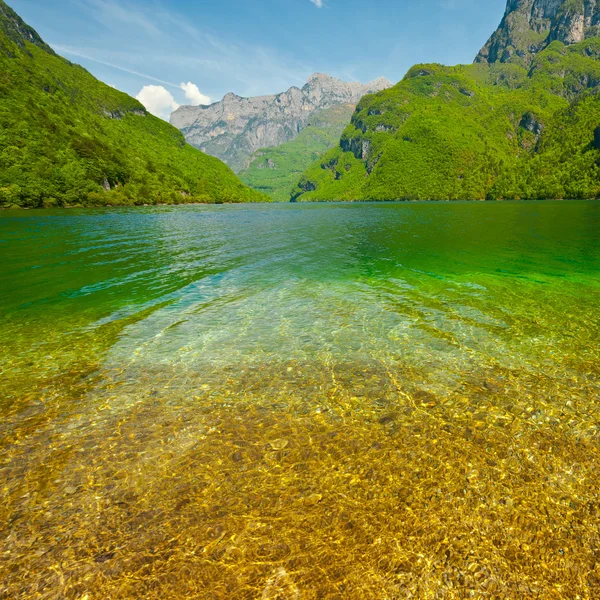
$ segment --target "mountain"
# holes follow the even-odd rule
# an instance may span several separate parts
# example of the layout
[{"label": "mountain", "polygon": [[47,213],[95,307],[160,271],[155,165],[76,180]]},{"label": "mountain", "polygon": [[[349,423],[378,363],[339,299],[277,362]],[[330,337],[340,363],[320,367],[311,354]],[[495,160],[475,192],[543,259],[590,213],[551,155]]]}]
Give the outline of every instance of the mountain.
[{"label": "mountain", "polygon": [[[593,4],[568,0],[528,2],[509,0],[506,15],[499,31],[515,31],[514,23],[523,18],[533,29],[542,33],[538,44],[520,45],[516,50],[496,56],[501,35],[497,33],[472,65],[445,67],[441,65],[417,65],[393,88],[365,98],[360,102],[338,145],[305,172],[292,196],[292,200],[413,200],[576,198],[600,197],[600,38],[591,36],[595,32]],[[568,32],[568,23],[583,23],[583,40],[578,42]],[[513,35],[510,47],[520,44]],[[511,56],[520,60],[502,60]]]},{"label": "mountain", "polygon": [[293,87],[281,94],[249,98],[243,98],[232,93],[227,94],[221,101],[209,106],[182,106],[171,115],[171,123],[183,132],[188,143],[201,150],[224,161],[237,173],[248,167],[250,156],[259,149],[278,146],[295,138],[306,125],[314,112],[343,104],[356,104],[364,95],[389,88],[392,84],[382,77],[366,85],[358,83],[346,83],[324,74],[314,74],[302,88]]},{"label": "mountain", "polygon": [[306,169],[337,144],[344,129],[350,121],[355,108],[354,104],[341,104],[312,114],[304,128],[295,139],[273,148],[259,150],[252,155],[248,169],[239,173],[240,179],[247,185],[268,195],[274,200],[280,202],[288,202],[293,189]]},{"label": "mountain", "polygon": [[149,114],[138,101],[100,82],[84,69],[58,56],[4,1],[0,0],[0,207],[74,206],[198,202],[239,202],[269,200],[268,198],[244,186],[226,165],[214,158],[203,154],[185,143],[183,135],[174,127]]},{"label": "mountain", "polygon": [[588,38],[599,35],[600,15],[600,4],[595,0],[509,0],[505,14],[500,26],[477,56],[476,62],[514,62],[528,66],[534,56],[554,41],[559,41],[567,45],[581,42]]}]

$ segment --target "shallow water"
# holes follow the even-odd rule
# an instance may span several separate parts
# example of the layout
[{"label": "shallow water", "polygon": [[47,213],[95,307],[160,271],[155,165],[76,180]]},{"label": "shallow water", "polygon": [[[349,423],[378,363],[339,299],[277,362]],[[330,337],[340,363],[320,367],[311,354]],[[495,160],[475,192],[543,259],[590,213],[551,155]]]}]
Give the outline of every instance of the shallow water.
[{"label": "shallow water", "polygon": [[2,477],[0,560],[0,598],[225,598],[230,599],[501,598],[600,598],[600,202],[500,203],[228,206],[0,213],[0,470]]}]

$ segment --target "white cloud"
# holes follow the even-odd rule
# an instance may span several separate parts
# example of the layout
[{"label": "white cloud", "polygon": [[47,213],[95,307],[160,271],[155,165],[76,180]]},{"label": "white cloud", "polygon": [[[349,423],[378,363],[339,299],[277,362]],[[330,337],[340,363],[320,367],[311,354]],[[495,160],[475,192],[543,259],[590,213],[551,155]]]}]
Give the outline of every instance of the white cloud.
[{"label": "white cloud", "polygon": [[168,121],[171,113],[178,109],[180,105],[175,100],[171,93],[167,89],[162,86],[150,85],[146,85],[136,97],[146,108],[148,111],[156,116]]},{"label": "white cloud", "polygon": [[195,106],[202,105],[211,105],[211,99],[207,96],[201,93],[199,89],[196,85],[191,82],[187,83],[183,83],[179,86],[185,93],[186,97],[189,101],[191,105]]},{"label": "white cloud", "polygon": [[310,0],[313,4],[319,8],[322,8],[324,5],[323,0]]}]

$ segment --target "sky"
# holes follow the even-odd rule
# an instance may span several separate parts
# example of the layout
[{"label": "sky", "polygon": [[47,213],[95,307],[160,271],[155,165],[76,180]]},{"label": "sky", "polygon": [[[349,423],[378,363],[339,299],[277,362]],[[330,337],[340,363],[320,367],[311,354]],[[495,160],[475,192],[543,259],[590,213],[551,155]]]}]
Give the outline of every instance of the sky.
[{"label": "sky", "polygon": [[166,119],[178,105],[215,103],[230,91],[245,97],[283,92],[293,85],[301,87],[313,72],[327,73],[342,80],[367,82],[383,75],[395,83],[400,80],[412,65],[425,62],[438,62],[449,65],[471,62],[500,22],[506,6],[505,0],[6,0],[59,54],[86,68],[99,79],[139,99],[154,113]]}]

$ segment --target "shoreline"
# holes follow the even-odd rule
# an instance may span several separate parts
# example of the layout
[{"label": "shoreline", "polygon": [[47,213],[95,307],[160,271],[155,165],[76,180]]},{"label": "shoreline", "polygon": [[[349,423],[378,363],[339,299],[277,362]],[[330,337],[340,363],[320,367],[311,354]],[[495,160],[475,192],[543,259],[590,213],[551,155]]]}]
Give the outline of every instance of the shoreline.
[{"label": "shoreline", "polygon": [[450,200],[412,200],[408,199],[380,200],[322,200],[295,202],[291,201],[287,202],[213,202],[209,203],[199,202],[172,204],[168,203],[146,204],[126,204],[97,206],[93,205],[79,205],[44,207],[22,207],[18,206],[0,207],[0,211],[15,211],[19,210],[28,211],[54,210],[67,211],[81,209],[115,209],[128,208],[132,209],[158,207],[216,206],[271,205],[283,206],[288,205],[325,205],[334,204],[345,205],[368,204],[444,204],[465,203],[474,204],[517,203],[560,202],[591,202],[600,201],[600,198],[538,198],[536,199],[505,199],[483,200],[462,199]]}]

